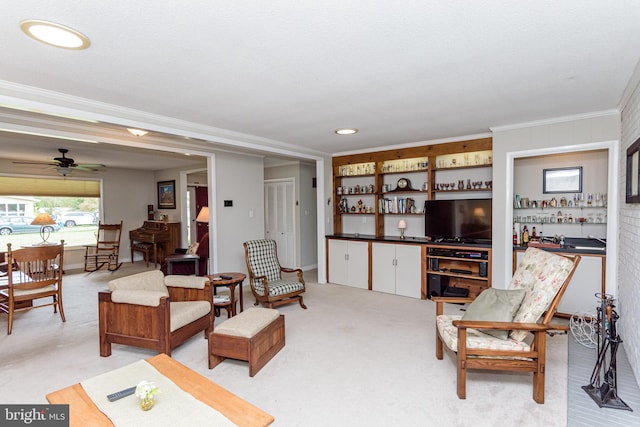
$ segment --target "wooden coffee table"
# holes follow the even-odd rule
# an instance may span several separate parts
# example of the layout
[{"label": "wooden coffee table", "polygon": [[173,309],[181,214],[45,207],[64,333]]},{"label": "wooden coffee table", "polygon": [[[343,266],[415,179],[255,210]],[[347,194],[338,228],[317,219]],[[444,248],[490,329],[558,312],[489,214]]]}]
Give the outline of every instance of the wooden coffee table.
[{"label": "wooden coffee table", "polygon": [[[164,354],[160,354],[146,360],[151,365],[185,391],[221,413],[238,426],[267,426],[274,422],[274,417],[249,403],[201,375]],[[99,410],[79,383],[45,395],[50,404],[69,404],[70,410],[70,427],[99,426],[113,426],[111,420]]]}]

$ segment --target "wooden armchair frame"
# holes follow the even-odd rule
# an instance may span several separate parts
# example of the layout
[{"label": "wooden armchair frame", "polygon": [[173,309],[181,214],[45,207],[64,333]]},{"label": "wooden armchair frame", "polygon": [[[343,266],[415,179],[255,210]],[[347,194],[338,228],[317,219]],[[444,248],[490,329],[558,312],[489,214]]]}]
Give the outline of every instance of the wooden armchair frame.
[{"label": "wooden armchair frame", "polygon": [[[115,343],[152,349],[170,356],[172,350],[199,332],[204,330],[204,337],[208,338],[209,334],[213,329],[213,310],[211,285],[207,283],[203,289],[188,288],[167,286],[169,297],[161,297],[158,307],[112,302],[111,291],[99,292],[99,318],[100,356],[107,357],[111,355],[111,344]],[[171,301],[207,301],[211,303],[211,309],[208,314],[172,332],[170,328],[170,305]]]},{"label": "wooden armchair frame", "polygon": [[118,224],[98,224],[98,230],[97,241],[95,245],[85,245],[85,258],[84,271],[93,272],[101,268],[106,265],[109,271],[115,271],[119,269],[122,264],[119,260],[119,252],[122,229],[122,221]]},{"label": "wooden armchair frame", "polygon": [[[456,357],[457,381],[457,394],[460,399],[466,399],[466,377],[468,369],[474,369],[527,372],[533,372],[533,400],[540,404],[544,404],[546,360],[546,336],[548,331],[566,331],[568,327],[551,323],[561,299],[580,261],[580,255],[570,256],[561,255],[573,262],[572,268],[540,320],[536,323],[471,321],[454,320],[453,324],[457,329],[457,353],[446,347]],[[513,331],[517,330],[530,332],[534,336],[529,351],[516,351],[492,349],[468,348],[467,343],[467,330],[472,329],[489,329]],[[431,298],[436,304],[436,317],[443,315],[443,303],[471,303],[475,298],[443,297],[435,297]],[[439,331],[436,326],[436,358],[442,361],[444,343]]]},{"label": "wooden armchair frame", "polygon": [[[62,321],[66,322],[62,301],[62,273],[64,258],[64,239],[58,244],[50,244],[23,248],[13,251],[10,242],[7,246],[7,285],[0,289],[0,312],[8,313],[8,334],[12,334],[12,328],[15,312],[49,306],[53,306],[55,314],[59,310]],[[47,297],[52,297],[52,302],[35,305],[33,301]]]},{"label": "wooden armchair frame", "polygon": [[[303,310],[307,308],[303,301],[302,294],[306,289],[302,270],[298,268],[287,268],[281,266],[277,256],[277,246],[275,241],[266,239],[244,242],[245,258],[249,276],[250,287],[256,301],[254,305],[263,304],[271,308],[298,301]],[[297,273],[297,281],[290,281],[282,280],[282,273]],[[270,291],[277,287],[283,289],[290,288],[290,291],[279,292],[273,296]],[[258,288],[258,284],[265,289],[263,294]]]}]

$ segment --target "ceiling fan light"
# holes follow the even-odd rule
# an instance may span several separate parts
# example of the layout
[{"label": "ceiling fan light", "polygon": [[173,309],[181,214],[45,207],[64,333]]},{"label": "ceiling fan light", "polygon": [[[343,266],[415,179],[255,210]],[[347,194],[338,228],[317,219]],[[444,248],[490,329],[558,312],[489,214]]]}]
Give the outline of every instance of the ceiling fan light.
[{"label": "ceiling fan light", "polygon": [[20,27],[23,32],[30,37],[43,43],[62,48],[76,50],[80,50],[88,48],[90,44],[88,37],[78,31],[66,26],[48,21],[38,20],[25,20],[20,23]]},{"label": "ceiling fan light", "polygon": [[58,174],[62,176],[66,176],[72,172],[72,170],[70,167],[66,167],[60,166],[55,168]]},{"label": "ceiling fan light", "polygon": [[128,131],[133,135],[137,137],[141,137],[147,134],[149,132],[144,130],[133,128],[127,128]]}]

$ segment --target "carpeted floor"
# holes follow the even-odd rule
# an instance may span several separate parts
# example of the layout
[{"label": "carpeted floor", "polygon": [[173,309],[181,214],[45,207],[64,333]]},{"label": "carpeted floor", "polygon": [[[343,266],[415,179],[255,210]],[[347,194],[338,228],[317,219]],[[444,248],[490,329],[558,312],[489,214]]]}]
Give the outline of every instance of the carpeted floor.
[{"label": "carpeted floor", "polygon": [[[466,401],[456,397],[456,379],[454,359],[447,354],[442,362],[435,359],[434,306],[431,302],[373,292],[337,285],[317,285],[314,272],[307,272],[308,289],[305,295],[306,311],[294,304],[278,308],[286,317],[286,346],[253,378],[249,377],[247,363],[227,360],[211,371],[207,368],[206,341],[199,334],[173,352],[174,358],[274,416],[276,426],[418,426],[431,425],[454,426],[564,426],[567,422],[567,335],[557,335],[548,339],[546,403],[538,406],[532,399],[531,374],[496,373],[471,371],[468,376]],[[1,403],[45,403],[45,394],[107,371],[156,354],[150,351],[114,344],[112,357],[100,358],[98,348],[97,311],[97,291],[106,289],[107,280],[144,270],[144,264],[126,265],[116,273],[105,272],[69,274],[64,278],[64,303],[67,322],[62,323],[49,307],[17,314],[11,337],[0,331],[0,375],[3,379]],[[249,288],[244,285],[245,308],[253,304]],[[0,328],[6,328],[6,314],[0,317]],[[448,310],[457,311],[459,306],[451,306]]]}]

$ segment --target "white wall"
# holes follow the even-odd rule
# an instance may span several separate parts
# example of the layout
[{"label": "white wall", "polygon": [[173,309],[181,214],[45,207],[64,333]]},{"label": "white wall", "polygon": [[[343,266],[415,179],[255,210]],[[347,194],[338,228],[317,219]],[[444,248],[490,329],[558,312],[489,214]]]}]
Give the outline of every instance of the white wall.
[{"label": "white wall", "polygon": [[619,221],[620,227],[618,261],[618,303],[617,311],[620,316],[619,330],[624,342],[623,346],[637,381],[640,385],[640,309],[640,258],[637,251],[640,246],[640,204],[625,204],[626,149],[640,137],[640,84],[632,84],[628,89],[632,94],[622,109],[622,129],[621,146],[619,160],[619,180],[618,191],[620,195]]},{"label": "white wall", "polygon": [[[214,267],[220,272],[247,272],[243,246],[244,241],[264,238],[264,192],[263,188],[264,174],[263,161],[261,157],[237,155],[229,153],[220,153],[215,156],[215,168],[210,185],[215,187],[215,208],[213,219],[213,232],[210,228],[215,244],[217,263]],[[233,207],[224,207],[224,200],[233,200]],[[250,218],[250,211],[254,213]]]}]

